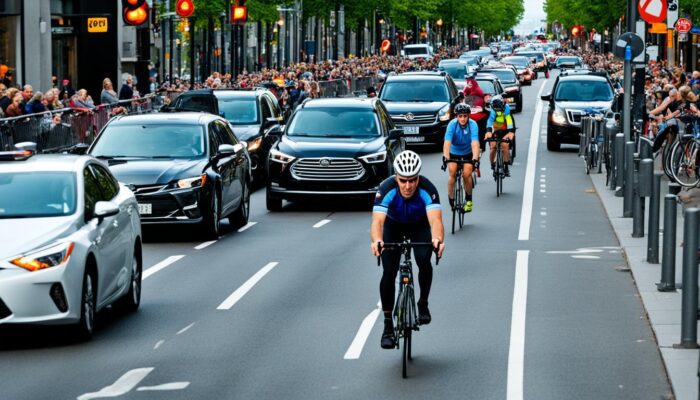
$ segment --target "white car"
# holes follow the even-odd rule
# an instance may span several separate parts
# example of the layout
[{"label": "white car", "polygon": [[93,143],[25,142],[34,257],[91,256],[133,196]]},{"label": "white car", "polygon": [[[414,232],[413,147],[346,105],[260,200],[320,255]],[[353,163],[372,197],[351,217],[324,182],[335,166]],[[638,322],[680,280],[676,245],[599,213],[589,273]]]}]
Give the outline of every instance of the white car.
[{"label": "white car", "polygon": [[96,312],[111,304],[125,311],[136,311],[140,305],[142,268],[141,228],[137,202],[133,193],[118,182],[101,162],[89,156],[61,155],[33,155],[32,151],[0,152],[0,325],[7,324],[74,325],[76,336],[81,340],[89,339],[94,332]]}]

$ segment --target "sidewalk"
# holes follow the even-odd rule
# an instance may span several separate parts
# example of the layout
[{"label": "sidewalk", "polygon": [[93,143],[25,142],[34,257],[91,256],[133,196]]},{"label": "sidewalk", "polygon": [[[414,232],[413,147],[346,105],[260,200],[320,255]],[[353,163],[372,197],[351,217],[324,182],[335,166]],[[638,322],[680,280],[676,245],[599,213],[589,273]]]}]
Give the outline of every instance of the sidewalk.
[{"label": "sidewalk", "polygon": [[[640,294],[652,328],[655,334],[662,358],[674,393],[677,400],[698,400],[698,350],[673,348],[674,344],[680,343],[681,335],[681,290],[674,292],[658,292],[656,285],[661,280],[661,264],[650,264],[646,262],[647,250],[648,212],[645,213],[645,236],[641,238],[632,238],[632,218],[623,218],[623,199],[614,196],[614,192],[605,186],[605,174],[591,174],[591,179],[613,227],[627,261]],[[681,244],[683,240],[683,210],[679,204],[677,211],[676,282],[682,282],[682,249]],[[666,180],[662,180],[661,193],[660,231],[661,230],[659,254],[662,255],[663,231],[663,197],[668,192]],[[691,198],[684,206],[700,207],[700,191],[682,192]],[[646,210],[650,209],[647,202]]]}]

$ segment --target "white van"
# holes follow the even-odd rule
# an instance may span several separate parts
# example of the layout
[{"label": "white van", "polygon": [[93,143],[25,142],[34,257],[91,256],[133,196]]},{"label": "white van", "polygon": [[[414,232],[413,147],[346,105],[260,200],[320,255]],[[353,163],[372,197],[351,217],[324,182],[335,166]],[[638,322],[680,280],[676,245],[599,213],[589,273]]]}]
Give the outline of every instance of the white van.
[{"label": "white van", "polygon": [[427,44],[410,44],[404,46],[403,50],[401,51],[401,55],[410,59],[423,58],[428,59],[432,59],[434,54],[433,51],[433,47]]}]

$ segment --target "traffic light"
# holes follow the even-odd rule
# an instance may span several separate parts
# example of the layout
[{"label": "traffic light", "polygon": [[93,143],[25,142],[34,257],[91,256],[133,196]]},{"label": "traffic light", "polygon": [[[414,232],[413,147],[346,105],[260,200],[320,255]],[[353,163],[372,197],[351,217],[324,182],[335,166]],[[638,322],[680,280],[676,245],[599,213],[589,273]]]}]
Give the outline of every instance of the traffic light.
[{"label": "traffic light", "polygon": [[233,5],[232,8],[232,24],[243,25],[246,23],[248,17],[247,12],[247,7],[243,5]]},{"label": "traffic light", "polygon": [[193,0],[178,0],[176,4],[176,12],[178,16],[186,18],[191,16],[193,13],[195,8],[194,5]]},{"label": "traffic light", "polygon": [[148,20],[149,14],[149,9],[148,5],[145,0],[122,0],[122,14],[124,23],[128,25],[136,26],[140,25],[144,23]]},{"label": "traffic light", "polygon": [[578,36],[580,32],[579,27],[578,25],[577,25],[573,27],[571,31],[572,36],[576,37],[577,36]]}]

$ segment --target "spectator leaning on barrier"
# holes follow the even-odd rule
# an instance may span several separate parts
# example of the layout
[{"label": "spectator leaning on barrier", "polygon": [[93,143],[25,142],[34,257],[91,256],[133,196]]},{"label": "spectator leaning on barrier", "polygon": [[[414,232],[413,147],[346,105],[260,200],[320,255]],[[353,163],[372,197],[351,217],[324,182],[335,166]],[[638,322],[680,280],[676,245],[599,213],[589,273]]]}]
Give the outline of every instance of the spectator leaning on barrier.
[{"label": "spectator leaning on barrier", "polygon": [[80,89],[76,94],[76,95],[71,98],[71,107],[80,108],[84,108],[91,109],[95,107],[94,103],[92,99],[88,94],[86,89]]},{"label": "spectator leaning on barrier", "polygon": [[63,108],[60,102],[57,97],[55,89],[49,89],[44,95],[42,101],[47,109],[51,111]]},{"label": "spectator leaning on barrier", "polygon": [[100,95],[100,103],[104,105],[105,104],[113,104],[119,101],[117,94],[114,90],[112,82],[109,78],[104,78],[104,79],[102,84],[103,88]]},{"label": "spectator leaning on barrier", "polygon": [[22,92],[16,91],[12,98],[11,104],[7,107],[6,112],[7,117],[14,117],[23,115],[23,112],[21,108],[21,104],[23,100]]},{"label": "spectator leaning on barrier", "polygon": [[128,75],[124,83],[121,88],[118,96],[119,100],[130,100],[132,99],[134,94],[132,86],[132,80],[133,82],[131,75]]},{"label": "spectator leaning on barrier", "polygon": [[59,94],[59,100],[67,104],[71,97],[75,95],[75,90],[71,85],[70,79],[66,78],[64,78],[62,82],[62,88]]},{"label": "spectator leaning on barrier", "polygon": [[40,92],[36,92],[31,99],[24,107],[24,114],[32,114],[39,113],[47,111],[47,109],[43,103],[43,94]]}]

